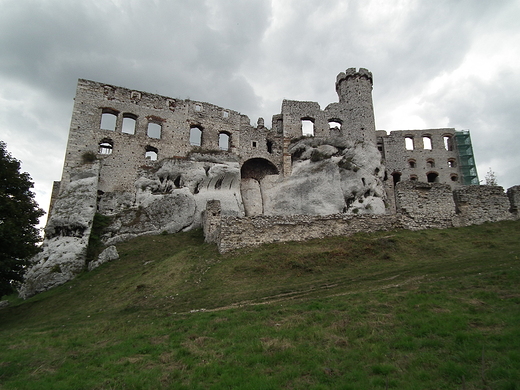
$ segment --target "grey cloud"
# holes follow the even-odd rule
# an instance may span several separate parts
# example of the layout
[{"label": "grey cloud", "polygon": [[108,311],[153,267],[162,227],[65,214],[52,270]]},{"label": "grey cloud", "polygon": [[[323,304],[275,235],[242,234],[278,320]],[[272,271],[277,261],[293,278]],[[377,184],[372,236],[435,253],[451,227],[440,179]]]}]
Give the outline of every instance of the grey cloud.
[{"label": "grey cloud", "polygon": [[[37,182],[48,181],[48,170],[55,170],[54,179],[59,179],[61,164],[53,162],[49,169],[30,140],[52,150],[53,160],[64,150],[76,80],[84,78],[175,97],[207,101],[248,114],[254,124],[258,116],[263,116],[269,126],[271,115],[279,113],[282,98],[319,101],[322,106],[337,100],[333,85],[337,73],[353,66],[369,68],[374,74],[374,99],[378,128],[388,128],[382,119],[413,96],[423,95],[429,81],[442,74],[449,74],[459,67],[477,40],[493,31],[507,29],[518,33],[518,0],[492,2],[468,0],[411,1],[284,0],[221,0],[189,1],[167,0],[84,1],[52,0],[3,0],[0,16],[0,98],[24,102],[4,115],[0,125],[8,127],[11,141],[28,161],[33,154],[34,165],[25,165]],[[436,128],[445,117],[453,127],[471,128],[478,160],[486,163],[500,154],[502,161],[516,161],[514,111],[518,106],[518,71],[514,71],[488,84],[479,79],[455,82],[435,95],[423,96],[424,109],[419,113],[425,122]],[[519,183],[517,170],[505,174]],[[376,4],[389,7],[390,12],[381,14]],[[404,9],[395,8],[396,4],[409,4]],[[492,136],[497,132],[503,132],[500,138]]]}]

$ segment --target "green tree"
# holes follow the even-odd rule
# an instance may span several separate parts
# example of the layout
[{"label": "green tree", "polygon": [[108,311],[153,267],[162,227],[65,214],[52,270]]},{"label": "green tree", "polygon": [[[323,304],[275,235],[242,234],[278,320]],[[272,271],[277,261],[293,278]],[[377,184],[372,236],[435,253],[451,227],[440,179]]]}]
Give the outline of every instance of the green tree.
[{"label": "green tree", "polygon": [[28,173],[20,173],[20,161],[12,157],[8,151],[4,142],[0,140],[0,297],[15,291],[16,284],[22,280],[29,259],[39,251],[38,243],[40,239],[39,231],[36,227],[39,217],[45,213],[39,208],[34,198],[34,194],[31,190],[33,184]]},{"label": "green tree", "polygon": [[485,184],[488,185],[492,186],[496,186],[498,185],[496,176],[495,171],[494,173],[490,167],[489,170],[486,175],[485,178]]}]

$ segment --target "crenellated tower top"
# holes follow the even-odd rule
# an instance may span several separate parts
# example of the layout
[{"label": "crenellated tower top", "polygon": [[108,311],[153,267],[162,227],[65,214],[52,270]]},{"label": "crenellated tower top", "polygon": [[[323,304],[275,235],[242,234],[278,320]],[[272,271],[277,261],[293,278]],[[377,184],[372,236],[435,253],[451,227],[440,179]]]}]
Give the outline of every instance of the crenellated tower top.
[{"label": "crenellated tower top", "polygon": [[336,82],[336,90],[338,90],[339,85],[341,81],[346,80],[350,78],[361,78],[370,81],[371,85],[373,82],[373,77],[371,72],[365,68],[359,68],[359,71],[356,70],[356,68],[349,68],[344,72],[340,72],[337,77]]}]

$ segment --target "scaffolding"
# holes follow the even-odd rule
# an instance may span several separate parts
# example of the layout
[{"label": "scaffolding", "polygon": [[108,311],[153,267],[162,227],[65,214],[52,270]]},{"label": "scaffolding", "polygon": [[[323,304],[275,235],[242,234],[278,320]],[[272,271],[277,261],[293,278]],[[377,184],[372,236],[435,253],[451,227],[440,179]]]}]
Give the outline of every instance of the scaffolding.
[{"label": "scaffolding", "polygon": [[469,130],[455,131],[455,138],[460,164],[460,170],[462,174],[462,183],[465,185],[479,185],[479,181],[474,158],[470,134]]}]

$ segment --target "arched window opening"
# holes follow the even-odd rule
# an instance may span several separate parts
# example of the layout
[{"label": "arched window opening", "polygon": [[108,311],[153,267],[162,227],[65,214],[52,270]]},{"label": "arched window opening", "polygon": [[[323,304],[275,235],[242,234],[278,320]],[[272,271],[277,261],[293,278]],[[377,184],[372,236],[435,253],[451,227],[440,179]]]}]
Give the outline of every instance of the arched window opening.
[{"label": "arched window opening", "polygon": [[271,154],[273,153],[273,142],[270,140],[266,140],[266,144],[267,152]]},{"label": "arched window opening", "polygon": [[117,122],[117,118],[118,112],[112,110],[106,109],[104,109],[102,113],[100,127],[100,129],[105,130],[115,131]]},{"label": "arched window opening", "polygon": [[147,133],[148,137],[152,138],[159,139],[161,138],[161,134],[162,128],[161,124],[156,123],[152,122],[149,122],[148,125],[147,129]]},{"label": "arched window opening", "polygon": [[397,172],[393,172],[395,173],[392,173],[393,181],[394,185],[398,183],[399,181],[400,183],[401,177],[401,173]]},{"label": "arched window opening", "polygon": [[314,122],[312,119],[308,118],[305,118],[301,120],[301,124],[302,134],[304,136],[314,136]]},{"label": "arched window opening", "polygon": [[438,182],[438,173],[434,172],[429,172],[427,175],[427,182],[432,183]]},{"label": "arched window opening", "polygon": [[408,162],[410,168],[416,168],[416,161],[414,159],[410,159]]},{"label": "arched window opening", "polygon": [[136,125],[136,121],[137,117],[135,115],[131,114],[124,114],[123,117],[122,128],[122,132],[127,134],[131,134],[134,135],[135,133]]},{"label": "arched window opening", "polygon": [[430,136],[424,136],[422,137],[423,143],[423,148],[426,150],[432,150],[432,141]]},{"label": "arched window opening", "polygon": [[458,175],[454,174],[453,173],[450,177],[451,181],[454,182],[458,182]]},{"label": "arched window opening", "polygon": [[425,162],[427,163],[427,167],[429,168],[433,168],[435,167],[435,163],[434,159],[429,159]]},{"label": "arched window opening", "polygon": [[98,149],[99,154],[105,155],[109,155],[112,154],[113,150],[113,142],[111,139],[105,138],[99,144],[99,151]]},{"label": "arched window opening", "polygon": [[444,136],[443,138],[445,149],[448,151],[453,151],[453,140],[452,136]]},{"label": "arched window opening", "polygon": [[456,160],[454,159],[449,159],[447,163],[448,163],[448,167],[453,168],[457,167],[456,166]]},{"label": "arched window opening", "polygon": [[145,158],[152,161],[156,161],[158,158],[158,149],[154,147],[150,146],[146,146]]},{"label": "arched window opening", "polygon": [[253,158],[245,162],[241,168],[241,178],[243,179],[252,178],[260,182],[266,175],[275,175],[279,173],[279,172],[275,165],[271,162],[265,159],[261,158]]},{"label": "arched window opening", "polygon": [[219,149],[221,150],[228,151],[230,148],[230,135],[226,133],[219,133]]},{"label": "arched window opening", "polygon": [[202,129],[196,126],[192,126],[190,129],[190,145],[195,146],[201,146],[202,144]]},{"label": "arched window opening", "polygon": [[417,181],[418,179],[417,175],[410,175],[410,180],[413,181]]},{"label": "arched window opening", "polygon": [[412,136],[408,136],[406,137],[405,138],[405,146],[406,150],[414,150],[414,140]]},{"label": "arched window opening", "polygon": [[329,129],[334,130],[332,129],[339,130],[340,130],[342,125],[342,124],[339,120],[333,119],[332,119],[328,121]]}]

